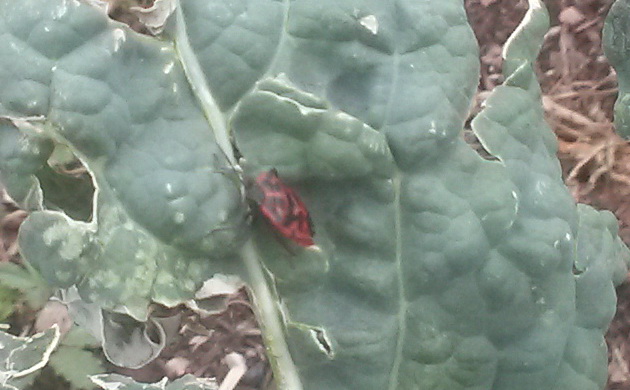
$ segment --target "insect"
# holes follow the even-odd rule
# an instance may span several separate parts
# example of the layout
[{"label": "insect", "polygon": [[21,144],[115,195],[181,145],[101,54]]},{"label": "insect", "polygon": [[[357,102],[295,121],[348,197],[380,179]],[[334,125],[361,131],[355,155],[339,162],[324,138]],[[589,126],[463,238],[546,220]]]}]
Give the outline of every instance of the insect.
[{"label": "insect", "polygon": [[313,239],[314,231],[308,210],[296,192],[290,187],[283,183],[279,177],[276,169],[271,169],[258,175],[253,184],[253,192],[252,197],[258,204],[259,209],[264,218],[283,236],[303,247],[310,247],[315,245]]}]

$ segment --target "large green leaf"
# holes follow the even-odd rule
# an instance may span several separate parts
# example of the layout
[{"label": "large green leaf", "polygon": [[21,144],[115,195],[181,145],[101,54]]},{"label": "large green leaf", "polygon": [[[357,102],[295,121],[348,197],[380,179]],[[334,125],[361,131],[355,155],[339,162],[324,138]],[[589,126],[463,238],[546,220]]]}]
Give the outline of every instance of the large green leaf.
[{"label": "large green leaf", "polygon": [[[303,194],[313,214],[321,256],[309,253],[294,259],[281,250],[272,252],[269,235],[258,234],[260,247],[280,297],[292,355],[306,389],[596,389],[605,384],[606,366],[603,333],[614,311],[613,279],[619,283],[617,268],[625,269],[629,252],[616,236],[610,216],[583,206],[579,214],[561,179],[554,135],[544,121],[539,89],[531,66],[547,28],[547,13],[539,1],[530,1],[531,10],[506,48],[506,84],[496,90],[473,125],[475,133],[497,161],[485,161],[458,137],[477,76],[476,51],[458,2],[337,3],[296,1],[286,11],[287,26],[270,73],[284,76],[259,82],[238,104],[233,124],[239,147],[248,163],[262,169],[277,165]],[[365,124],[364,135],[379,130],[386,138],[397,168],[381,172],[353,169],[365,156],[348,147],[339,153],[348,131],[336,124],[321,125],[323,117],[335,117],[338,110]],[[573,274],[574,262],[588,262],[587,272]],[[588,248],[594,240],[602,251],[595,257]],[[329,144],[320,150],[316,138],[325,137]],[[266,86],[288,80],[284,88]]]},{"label": "large green leaf", "polygon": [[[67,147],[80,159],[91,174],[96,192],[94,201],[88,197],[81,198],[94,215],[88,222],[70,219],[62,212],[47,210],[34,211],[19,231],[22,253],[53,285],[67,287],[77,283],[82,296],[107,308],[120,310],[140,319],[146,319],[147,304],[152,300],[171,306],[191,297],[201,282],[217,271],[229,268],[235,251],[246,234],[241,227],[246,213],[237,176],[229,171],[226,157],[219,150],[210,126],[199,109],[172,44],[137,35],[122,25],[108,21],[97,9],[74,1],[30,1],[1,1],[0,32],[4,38],[0,50],[0,114],[14,120],[1,128],[2,166],[11,193],[22,202],[34,197],[31,208],[41,208],[42,198],[38,184],[50,183],[54,172],[45,168],[54,144]],[[43,198],[65,197],[53,188],[48,193],[44,187]]]}]

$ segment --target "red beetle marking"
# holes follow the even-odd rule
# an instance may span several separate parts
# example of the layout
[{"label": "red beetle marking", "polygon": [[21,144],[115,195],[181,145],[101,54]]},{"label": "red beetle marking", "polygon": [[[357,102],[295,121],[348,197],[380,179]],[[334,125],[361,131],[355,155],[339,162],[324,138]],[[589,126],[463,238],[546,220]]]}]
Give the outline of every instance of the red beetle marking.
[{"label": "red beetle marking", "polygon": [[256,178],[254,187],[257,192],[255,200],[258,202],[261,213],[270,224],[285,237],[304,247],[314,246],[313,237],[314,233],[311,220],[307,209],[297,193],[291,188],[283,183],[279,177],[275,168],[268,171],[263,172]]}]

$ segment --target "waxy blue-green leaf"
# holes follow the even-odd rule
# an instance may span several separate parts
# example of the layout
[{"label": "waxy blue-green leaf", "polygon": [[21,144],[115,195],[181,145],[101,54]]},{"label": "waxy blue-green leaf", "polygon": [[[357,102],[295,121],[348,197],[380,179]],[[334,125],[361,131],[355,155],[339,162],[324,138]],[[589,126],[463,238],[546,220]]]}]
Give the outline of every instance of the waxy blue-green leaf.
[{"label": "waxy blue-green leaf", "polygon": [[[240,184],[214,139],[213,130],[197,105],[173,44],[135,34],[124,25],[109,21],[98,9],[72,0],[42,1],[31,0],[18,2],[1,1],[0,32],[4,37],[0,47],[0,115],[6,118],[0,133],[2,149],[0,166],[11,194],[24,203],[30,198],[36,199],[30,207],[36,210],[24,223],[20,238],[23,254],[53,285],[63,287],[78,283],[79,290],[85,298],[141,319],[146,318],[147,305],[153,300],[170,306],[190,298],[203,280],[233,261],[233,254],[247,234],[242,228],[247,210],[243,203]],[[53,145],[67,148],[79,158],[92,176],[95,193],[79,198],[77,209],[58,203],[67,196],[49,165]]]},{"label": "waxy blue-green leaf", "polygon": [[[301,178],[311,177],[331,179],[337,178],[348,179],[371,175],[389,177],[393,171],[393,161],[385,136],[359,120],[341,111],[333,109],[322,99],[299,90],[283,77],[261,80],[252,92],[241,100],[232,118],[231,127],[236,133],[236,140],[242,154],[249,159],[244,162],[245,171],[250,166],[256,167],[257,170],[275,168],[283,172],[284,178],[296,177]],[[261,141],[275,153],[266,153],[260,147]]]},{"label": "waxy blue-green leaf", "polygon": [[[472,127],[495,161],[484,160],[460,139],[459,135],[477,79],[476,52],[459,1],[378,3],[368,1],[330,2],[293,1],[285,10],[286,28],[267,74],[287,80],[286,94],[271,94],[256,84],[237,106],[234,127],[237,143],[247,162],[265,168],[276,163],[302,194],[313,217],[320,254],[308,252],[295,258],[271,247],[272,236],[260,232],[257,244],[273,277],[287,329],[290,350],[304,389],[555,389],[569,382],[576,389],[601,388],[605,379],[602,336],[614,308],[613,268],[626,269],[628,252],[605,220],[610,217],[593,211],[579,213],[561,179],[554,135],[544,121],[539,90],[532,65],[547,27],[547,14],[541,2],[530,1],[530,10],[506,48],[506,83],[492,95]],[[338,175],[311,174],[308,169],[340,155],[333,147],[318,154],[308,140],[335,127],[320,129],[312,114],[313,110],[341,111],[384,135],[397,167],[384,177],[371,170],[360,176],[346,169],[358,161],[351,151],[335,165]],[[606,248],[591,264],[591,276],[573,274],[574,263],[586,256],[583,243],[595,240]],[[603,310],[589,308],[600,297]],[[318,156],[320,161],[309,160],[309,152]]]},{"label": "waxy blue-green leaf", "polygon": [[43,196],[40,182],[35,175],[39,172],[54,149],[51,141],[32,132],[30,137],[23,137],[8,121],[4,120],[0,124],[0,133],[2,141],[0,145],[0,160],[3,183],[16,201],[28,209],[41,209],[43,202]]}]

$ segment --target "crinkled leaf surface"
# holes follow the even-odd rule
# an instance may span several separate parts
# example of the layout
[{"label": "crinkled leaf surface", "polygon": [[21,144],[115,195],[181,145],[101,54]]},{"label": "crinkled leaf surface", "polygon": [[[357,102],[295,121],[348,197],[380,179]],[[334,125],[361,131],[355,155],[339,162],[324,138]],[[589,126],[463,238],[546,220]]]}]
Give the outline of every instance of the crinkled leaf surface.
[{"label": "crinkled leaf surface", "polygon": [[[0,115],[17,120],[4,121],[0,130],[2,171],[10,191],[16,199],[36,210],[25,222],[20,233],[21,252],[54,286],[67,287],[76,283],[84,299],[100,303],[103,307],[128,313],[139,319],[145,319],[147,304],[152,300],[172,306],[191,297],[199,284],[219,269],[230,268],[234,262],[233,254],[245,233],[241,227],[246,214],[237,177],[227,169],[227,161],[214,140],[212,128],[199,108],[172,44],[132,33],[125,26],[109,21],[97,9],[73,0],[7,2],[1,1],[0,32],[3,38],[0,49]],[[74,219],[72,210],[52,211],[45,199],[65,198],[50,184],[58,174],[46,165],[56,145],[68,148],[80,159],[91,174],[96,192],[94,202],[89,195],[81,199],[92,215],[89,221]]]},{"label": "crinkled leaf surface", "polygon": [[[261,81],[238,103],[233,123],[238,144],[246,159],[260,169],[280,165],[282,174],[298,176],[295,183],[311,208],[322,256],[307,254],[296,261],[270,249],[269,235],[258,238],[282,303],[292,355],[307,389],[602,389],[606,379],[606,357],[603,333],[614,312],[614,286],[628,263],[628,250],[618,239],[611,214],[575,206],[561,179],[554,135],[543,120],[539,88],[531,66],[547,28],[547,15],[540,1],[530,1],[531,9],[506,49],[506,84],[496,90],[472,126],[485,147],[498,161],[483,160],[458,136],[477,77],[476,50],[458,1],[377,3],[371,2],[294,2],[284,11],[286,24],[268,73],[282,77]],[[322,117],[337,118],[337,110],[364,124],[363,134],[383,133],[396,167],[376,173],[364,162],[362,170],[352,168],[359,159],[378,155],[378,137],[374,137],[372,154],[360,153],[362,143],[353,137],[354,150],[337,151],[352,127],[334,122],[322,126]],[[282,79],[290,80],[284,89],[267,87]],[[319,151],[317,137],[325,138],[330,144]]]},{"label": "crinkled leaf surface", "polygon": [[[183,0],[164,39],[174,39],[177,52],[169,42],[139,37],[73,0],[3,2],[0,30],[8,43],[0,43],[0,81],[9,87],[0,93],[0,114],[11,118],[42,115],[42,120],[13,120],[2,129],[2,165],[20,199],[35,205],[46,201],[40,171],[59,142],[70,147],[92,173],[96,194],[94,218],[87,223],[50,210],[32,214],[20,233],[25,257],[53,260],[37,264],[57,286],[78,283],[84,294],[112,308],[122,303],[133,313],[141,313],[149,299],[173,303],[192,290],[197,273],[229,272],[230,260],[199,262],[201,255],[227,258],[245,230],[237,228],[245,211],[236,181],[222,167],[228,166],[216,143],[226,149],[228,128],[244,158],[245,177],[273,166],[303,197],[313,217],[319,251],[287,252],[259,220],[254,223],[254,241],[244,245],[243,256],[280,389],[336,390],[429,389],[598,389],[606,379],[603,332],[614,311],[614,282],[619,281],[628,252],[618,239],[611,215],[575,206],[561,180],[554,136],[544,122],[538,87],[531,65],[546,28],[546,12],[537,0],[506,51],[506,83],[493,94],[472,127],[495,161],[484,160],[459,137],[478,76],[477,50],[461,1],[293,0]],[[279,327],[275,311],[281,312],[284,328]]]}]

